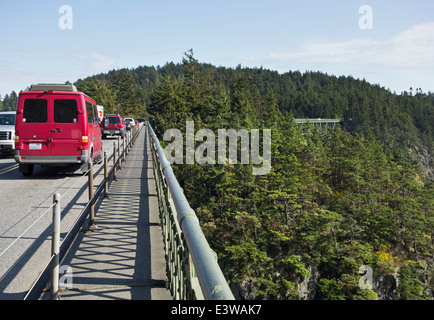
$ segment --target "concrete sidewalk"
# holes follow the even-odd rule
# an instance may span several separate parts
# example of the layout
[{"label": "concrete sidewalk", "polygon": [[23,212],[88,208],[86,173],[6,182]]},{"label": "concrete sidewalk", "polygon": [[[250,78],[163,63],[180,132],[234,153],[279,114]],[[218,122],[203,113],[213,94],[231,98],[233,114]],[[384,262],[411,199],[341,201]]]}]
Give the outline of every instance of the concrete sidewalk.
[{"label": "concrete sidewalk", "polygon": [[[72,283],[73,289],[64,289],[59,293],[61,300],[116,300],[120,299],[135,300],[172,300],[170,292],[165,289],[166,269],[161,228],[158,209],[158,200],[156,192],[152,164],[152,156],[145,126],[139,134],[122,167],[117,173],[117,181],[112,182],[109,191],[110,199],[104,199],[96,211],[95,222],[99,229],[91,232],[80,232],[61,265],[72,267]],[[42,299],[48,299],[50,293],[46,292]]]}]

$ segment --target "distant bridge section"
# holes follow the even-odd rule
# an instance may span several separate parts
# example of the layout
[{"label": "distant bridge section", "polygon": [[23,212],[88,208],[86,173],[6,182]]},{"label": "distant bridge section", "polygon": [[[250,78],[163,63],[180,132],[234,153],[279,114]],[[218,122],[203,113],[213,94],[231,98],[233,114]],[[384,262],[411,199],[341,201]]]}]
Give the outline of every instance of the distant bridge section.
[{"label": "distant bridge section", "polygon": [[341,122],[341,119],[330,119],[312,118],[308,118],[304,119],[294,119],[295,123],[301,126],[305,124],[310,123],[317,127],[319,127],[319,129],[322,129],[327,126],[334,128],[335,128],[335,126]]}]

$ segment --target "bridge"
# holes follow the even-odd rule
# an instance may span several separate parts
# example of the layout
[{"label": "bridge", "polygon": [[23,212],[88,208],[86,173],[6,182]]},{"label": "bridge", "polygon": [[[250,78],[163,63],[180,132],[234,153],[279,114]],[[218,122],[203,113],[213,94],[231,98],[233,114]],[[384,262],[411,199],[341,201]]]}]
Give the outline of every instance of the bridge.
[{"label": "bridge", "polygon": [[317,127],[321,130],[325,127],[328,127],[335,128],[335,126],[341,122],[341,119],[331,119],[311,118],[307,118],[305,119],[294,119],[295,123],[299,125],[300,126],[302,126],[309,123]]},{"label": "bridge", "polygon": [[[95,206],[94,220],[90,222],[89,209],[83,212],[87,217],[84,223],[83,218],[79,229],[75,225],[61,243],[69,242],[67,247],[52,255],[45,269],[25,295],[24,300],[115,300],[119,299],[138,300],[218,300],[235,300],[220,267],[216,255],[210,247],[201,229],[197,216],[189,204],[166,158],[158,140],[151,126],[147,124],[142,129],[137,131],[130,143],[124,148],[126,154],[120,154],[119,149],[114,151],[116,163],[94,195],[97,199],[106,193],[99,205]],[[101,187],[110,183],[110,187],[104,191]],[[67,240],[71,232],[73,240]],[[52,239],[56,238],[53,230]]]}]

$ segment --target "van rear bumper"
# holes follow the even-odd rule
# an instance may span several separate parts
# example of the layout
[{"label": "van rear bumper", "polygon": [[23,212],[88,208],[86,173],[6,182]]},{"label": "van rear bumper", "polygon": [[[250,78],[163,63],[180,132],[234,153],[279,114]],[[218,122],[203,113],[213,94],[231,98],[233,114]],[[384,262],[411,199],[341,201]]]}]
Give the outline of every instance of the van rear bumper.
[{"label": "van rear bumper", "polygon": [[82,150],[82,155],[80,156],[75,155],[69,156],[71,155],[53,156],[40,156],[30,155],[32,156],[20,155],[19,150],[15,150],[14,158],[17,163],[24,164],[49,164],[53,165],[58,164],[80,164],[84,163],[88,161],[89,155],[88,150]]}]

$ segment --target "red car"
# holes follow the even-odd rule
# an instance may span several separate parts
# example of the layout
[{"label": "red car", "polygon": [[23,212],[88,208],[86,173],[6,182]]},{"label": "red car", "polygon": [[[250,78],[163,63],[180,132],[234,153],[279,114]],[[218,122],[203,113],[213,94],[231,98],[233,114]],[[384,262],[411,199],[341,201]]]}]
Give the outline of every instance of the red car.
[{"label": "red car", "polygon": [[109,135],[111,136],[116,135],[125,136],[126,132],[126,126],[122,117],[119,115],[111,114],[113,115],[106,115],[103,120],[101,124],[102,135],[104,139],[105,138]]},{"label": "red car", "polygon": [[15,130],[15,159],[19,166],[20,171],[25,176],[32,176],[34,164],[57,166],[77,163],[82,164],[93,160],[100,161],[102,157],[102,146],[101,131],[98,121],[97,104],[93,99],[83,93],[77,91],[76,87],[72,85],[41,84],[32,86],[28,92],[21,91],[19,95],[17,110]]}]

